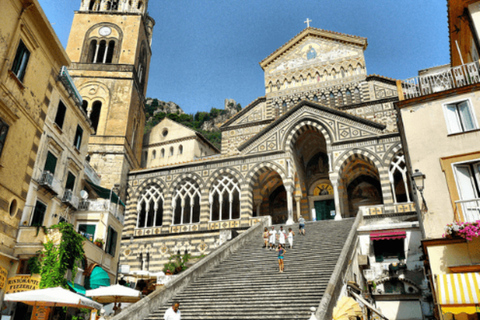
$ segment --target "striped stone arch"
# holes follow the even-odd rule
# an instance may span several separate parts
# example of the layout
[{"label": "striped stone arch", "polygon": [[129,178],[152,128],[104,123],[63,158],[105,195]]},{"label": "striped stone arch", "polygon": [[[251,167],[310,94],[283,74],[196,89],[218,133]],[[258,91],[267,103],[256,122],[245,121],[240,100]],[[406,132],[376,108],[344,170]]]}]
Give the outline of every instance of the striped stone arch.
[{"label": "striped stone arch", "polygon": [[173,193],[177,187],[178,184],[185,179],[192,179],[196,181],[198,183],[200,190],[204,190],[203,189],[205,185],[204,180],[198,174],[194,173],[184,173],[186,174],[182,174],[179,176],[172,182],[168,191],[169,194],[173,194]]},{"label": "striped stone arch", "polygon": [[395,145],[393,146],[388,150],[384,156],[383,163],[385,167],[389,167],[393,158],[399,151],[403,151],[403,147],[400,141]]},{"label": "striped stone arch", "polygon": [[357,158],[362,159],[370,163],[375,166],[379,173],[383,167],[384,168],[382,162],[379,157],[368,150],[364,149],[353,149],[344,153],[342,156],[335,160],[332,166],[334,172],[338,174],[343,171],[344,167],[348,164],[348,160],[352,158]]},{"label": "striped stone arch", "polygon": [[294,124],[289,128],[287,129],[288,135],[286,135],[282,145],[283,145],[283,149],[287,152],[293,152],[293,146],[295,142],[300,135],[306,131],[310,129],[317,131],[323,135],[325,139],[327,147],[327,151],[331,146],[333,133],[326,129],[322,123],[318,120],[309,119],[305,119],[301,121]]},{"label": "striped stone arch", "polygon": [[221,176],[227,174],[229,174],[237,179],[239,185],[243,185],[244,181],[244,179],[242,175],[238,170],[231,168],[221,168],[216,170],[213,174],[211,174],[207,181],[206,185],[206,189],[209,190],[211,189],[213,183]]},{"label": "striped stone arch", "polygon": [[262,174],[270,170],[276,171],[280,176],[285,185],[286,180],[288,179],[284,169],[278,165],[272,162],[261,162],[256,165],[251,169],[249,171],[246,176],[245,180],[248,184],[248,191],[251,192],[254,184],[254,181]]},{"label": "striped stone arch", "polygon": [[168,189],[167,186],[163,179],[157,178],[151,178],[143,181],[136,190],[133,197],[131,198],[136,198],[140,197],[142,193],[152,185],[157,185],[162,191],[163,189],[165,193]]}]

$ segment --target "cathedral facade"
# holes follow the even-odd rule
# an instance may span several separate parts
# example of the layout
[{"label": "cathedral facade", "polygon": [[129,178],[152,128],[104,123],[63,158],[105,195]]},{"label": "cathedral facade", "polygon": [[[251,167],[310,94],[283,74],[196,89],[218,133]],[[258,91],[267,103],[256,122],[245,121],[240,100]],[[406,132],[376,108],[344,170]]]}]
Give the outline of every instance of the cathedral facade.
[{"label": "cathedral facade", "polygon": [[[120,253],[120,264],[129,265],[131,270],[161,271],[171,254],[186,251],[196,256],[209,253],[228,238],[258,222],[264,216],[270,216],[274,224],[292,224],[302,216],[308,221],[355,217],[360,210],[365,215],[393,214],[414,211],[400,137],[396,124],[397,115],[393,105],[398,99],[395,80],[377,75],[367,75],[364,53],[368,39],[359,37],[308,27],[259,63],[265,73],[265,96],[258,98],[222,125],[222,141],[221,152],[210,147],[209,152],[195,152],[184,144],[193,139],[204,141],[186,128],[176,128],[172,136],[168,122],[160,122],[144,142],[141,162],[144,167],[129,171],[126,182],[126,213]],[[187,148],[190,154],[187,158],[179,157]],[[164,156],[162,161],[151,159]]]}]

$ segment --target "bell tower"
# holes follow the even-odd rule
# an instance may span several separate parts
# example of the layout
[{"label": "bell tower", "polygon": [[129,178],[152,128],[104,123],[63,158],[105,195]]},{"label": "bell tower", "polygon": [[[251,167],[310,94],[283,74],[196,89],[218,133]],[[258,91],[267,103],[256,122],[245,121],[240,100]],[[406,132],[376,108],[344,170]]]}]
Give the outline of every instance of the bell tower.
[{"label": "bell tower", "polygon": [[101,176],[101,185],[110,188],[116,185],[120,186],[119,194],[125,195],[126,177],[129,171],[140,167],[143,130],[145,123],[144,102],[148,79],[148,73],[151,55],[151,45],[154,20],[147,15],[148,0],[82,0],[80,10],[75,13],[67,47],[67,52],[72,62],[70,73],[83,99],[83,108],[88,115],[96,132],[90,137],[89,144],[90,163]]}]

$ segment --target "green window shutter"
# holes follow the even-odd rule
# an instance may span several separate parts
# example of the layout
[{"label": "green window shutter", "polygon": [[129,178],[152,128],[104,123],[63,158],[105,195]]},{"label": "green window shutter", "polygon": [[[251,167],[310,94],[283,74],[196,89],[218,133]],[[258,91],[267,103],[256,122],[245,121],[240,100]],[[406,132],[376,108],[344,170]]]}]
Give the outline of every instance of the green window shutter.
[{"label": "green window shutter", "polygon": [[44,171],[48,171],[52,173],[53,175],[55,172],[55,170],[57,162],[57,158],[50,152],[48,152],[47,155],[46,163],[45,164]]},{"label": "green window shutter", "polygon": [[44,204],[38,201],[37,200],[34,210],[34,212],[31,224],[31,226],[41,226],[43,223],[46,210],[47,206]]},{"label": "green window shutter", "polygon": [[9,127],[7,124],[5,124],[0,118],[0,157],[2,153],[2,152],[5,142]]},{"label": "green window shutter", "polygon": [[117,239],[117,233],[113,228],[109,227],[108,229],[107,240],[106,248],[106,252],[113,256],[115,256],[116,245]]},{"label": "green window shutter", "polygon": [[65,189],[68,189],[73,190],[74,188],[76,177],[70,172],[68,172],[67,181],[65,187]]},{"label": "green window shutter", "polygon": [[96,225],[84,224],[80,224],[78,230],[84,237],[91,241],[94,241],[94,238],[96,229]]}]

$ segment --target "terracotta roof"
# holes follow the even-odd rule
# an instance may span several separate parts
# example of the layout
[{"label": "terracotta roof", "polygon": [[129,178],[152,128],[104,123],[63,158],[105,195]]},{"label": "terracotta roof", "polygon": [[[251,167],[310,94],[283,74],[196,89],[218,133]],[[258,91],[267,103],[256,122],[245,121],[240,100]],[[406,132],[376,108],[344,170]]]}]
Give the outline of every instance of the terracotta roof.
[{"label": "terracotta roof", "polygon": [[367,38],[363,37],[336,32],[312,27],[308,27],[303,30],[276,50],[271,54],[260,62],[260,66],[264,69],[269,63],[266,62],[269,60],[273,60],[272,58],[279,55],[285,51],[287,47],[294,43],[299,41],[305,37],[311,34],[312,35],[320,36],[334,38],[334,39],[352,43],[357,45],[361,45],[365,50],[367,46]]}]

